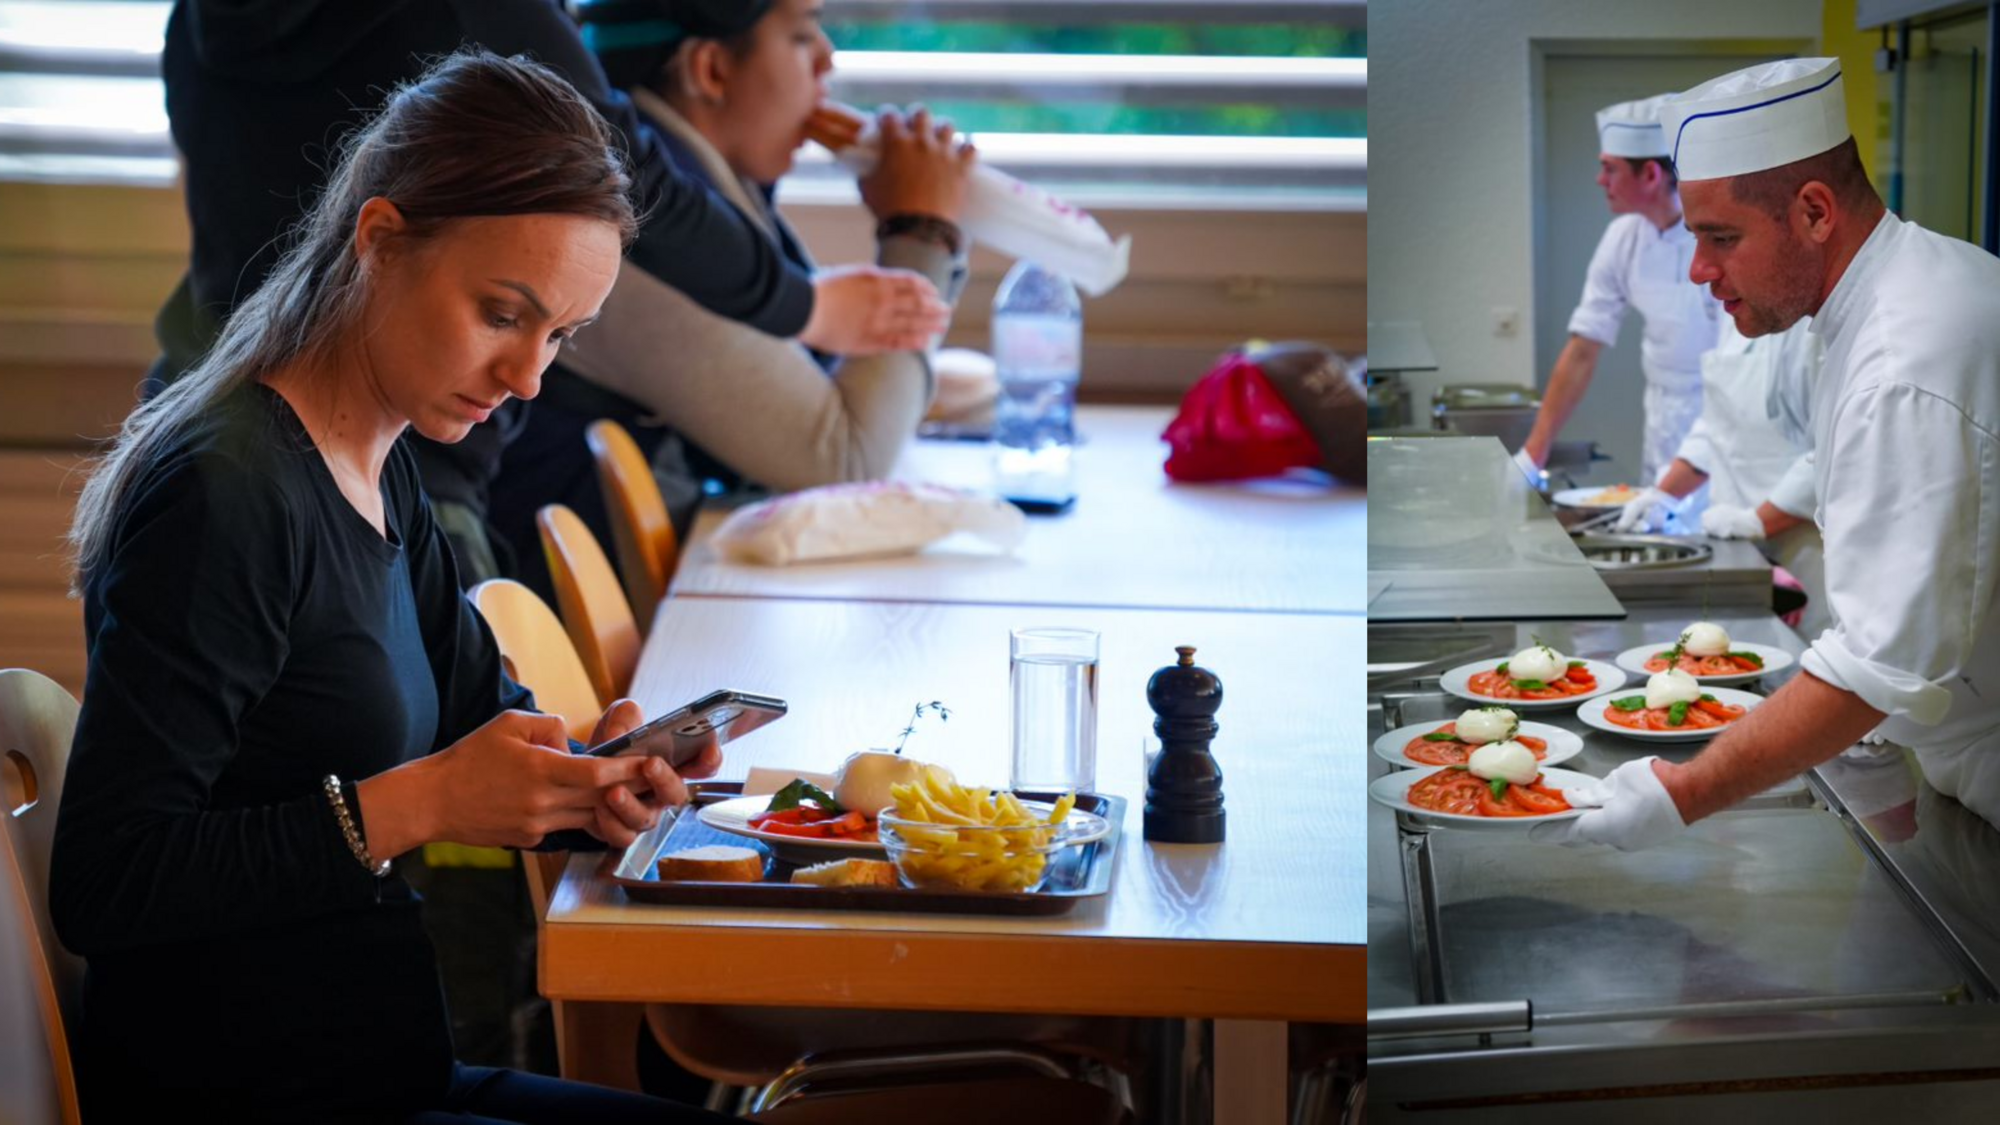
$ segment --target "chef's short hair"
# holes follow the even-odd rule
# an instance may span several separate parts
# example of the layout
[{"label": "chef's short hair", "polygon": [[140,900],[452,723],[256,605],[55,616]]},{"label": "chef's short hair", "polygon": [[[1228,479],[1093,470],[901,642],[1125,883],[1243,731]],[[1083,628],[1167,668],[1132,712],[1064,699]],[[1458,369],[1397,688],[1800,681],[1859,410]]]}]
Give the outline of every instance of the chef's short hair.
[{"label": "chef's short hair", "polygon": [[1677,177],[1671,160],[1665,157],[1620,157],[1628,164],[1635,175],[1643,175],[1647,164],[1658,164],[1669,189],[1677,188]]},{"label": "chef's short hair", "polygon": [[1809,182],[1817,181],[1827,185],[1844,208],[1864,207],[1881,203],[1861,162],[1856,141],[1851,136],[1840,144],[1822,153],[1773,168],[1731,177],[1731,196],[1738,202],[1753,206],[1775,218],[1782,218],[1800,189]]}]

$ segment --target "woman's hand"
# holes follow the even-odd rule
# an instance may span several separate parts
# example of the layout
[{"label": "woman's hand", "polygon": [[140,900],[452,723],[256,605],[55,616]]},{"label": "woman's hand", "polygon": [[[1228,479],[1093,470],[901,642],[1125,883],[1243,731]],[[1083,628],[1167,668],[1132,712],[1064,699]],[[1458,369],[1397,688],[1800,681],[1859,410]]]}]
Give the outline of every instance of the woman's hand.
[{"label": "woman's hand", "polygon": [[504,712],[441,752],[372,777],[357,786],[369,851],[378,859],[392,858],[430,841],[448,841],[481,846],[532,847],[553,831],[593,826],[606,789],[641,780],[646,762],[637,757],[599,758],[570,754],[562,718],[524,711]]},{"label": "woman's hand", "polygon": [[891,351],[920,350],[948,325],[951,311],[928,278],[909,270],[860,265],[822,269],[815,277],[815,299],[808,323],[798,339],[818,351],[842,355],[865,355]]},{"label": "woman's hand", "polygon": [[921,214],[957,222],[977,155],[970,142],[954,143],[955,129],[947,119],[933,122],[928,110],[920,106],[906,119],[893,108],[884,108],[878,116],[879,158],[873,170],[859,180],[860,197],[878,221],[898,214]]},{"label": "woman's hand", "polygon": [[[661,756],[637,755],[642,765],[637,780],[607,788],[588,831],[611,847],[623,849],[657,824],[661,810],[687,803],[688,797],[682,777],[709,777],[721,766],[720,748],[711,745],[678,775]],[[641,708],[631,699],[621,699],[608,708],[597,724],[590,745],[597,745],[635,730],[644,722]]]}]

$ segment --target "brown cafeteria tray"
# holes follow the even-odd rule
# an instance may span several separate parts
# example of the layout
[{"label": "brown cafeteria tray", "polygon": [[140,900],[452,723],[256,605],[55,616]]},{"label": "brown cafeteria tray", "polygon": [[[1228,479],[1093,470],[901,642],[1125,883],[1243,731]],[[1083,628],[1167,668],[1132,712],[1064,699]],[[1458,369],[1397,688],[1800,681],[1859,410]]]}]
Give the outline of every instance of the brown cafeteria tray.
[{"label": "brown cafeteria tray", "polygon": [[[729,907],[807,908],[874,911],[1027,915],[1053,915],[1069,912],[1079,901],[1108,892],[1126,806],[1124,798],[1087,792],[1077,795],[1076,808],[1103,817],[1110,827],[1106,837],[1061,851],[1042,889],[1028,893],[989,893],[924,890],[901,887],[822,887],[788,882],[793,865],[777,859],[761,842],[711,829],[689,810],[664,834],[646,833],[625,853],[608,853],[598,874],[623,888],[630,899],[651,903]],[[765,857],[765,881],[752,883],[661,881],[657,878],[657,856],[710,843],[751,847]],[[697,805],[740,795],[740,782],[692,784]],[[1054,802],[1061,794],[1021,792],[1023,798]]]}]

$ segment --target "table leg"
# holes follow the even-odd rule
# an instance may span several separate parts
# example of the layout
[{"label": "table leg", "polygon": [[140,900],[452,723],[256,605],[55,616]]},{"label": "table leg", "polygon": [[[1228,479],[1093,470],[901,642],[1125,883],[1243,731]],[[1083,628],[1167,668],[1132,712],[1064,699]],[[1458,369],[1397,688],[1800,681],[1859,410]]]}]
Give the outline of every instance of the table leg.
[{"label": "table leg", "polygon": [[552,1002],[561,1077],[572,1080],[636,1091],[640,1089],[636,1050],[638,1029],[643,1020],[642,1004],[564,1001]]},{"label": "table leg", "polygon": [[1213,1125],[1286,1125],[1288,1110],[1288,1025],[1281,1021],[1237,1020],[1215,1020],[1213,1027]]}]

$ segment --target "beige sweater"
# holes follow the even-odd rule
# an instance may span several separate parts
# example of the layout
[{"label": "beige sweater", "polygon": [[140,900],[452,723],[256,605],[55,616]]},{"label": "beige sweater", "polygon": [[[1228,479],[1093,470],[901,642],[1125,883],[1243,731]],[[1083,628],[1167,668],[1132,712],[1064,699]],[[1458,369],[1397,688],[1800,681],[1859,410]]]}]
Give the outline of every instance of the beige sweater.
[{"label": "beige sweater", "polygon": [[[573,372],[651,409],[659,421],[752,480],[779,491],[886,476],[913,435],[934,391],[928,356],[910,351],[843,360],[830,378],[804,347],[714,314],[627,262],[595,323],[564,346],[560,360]],[[634,102],[655,124],[679,137],[696,153],[720,195],[772,232],[782,223],[755,188],[736,177],[713,147],[681,117],[650,91],[634,90]],[[877,264],[912,269],[930,278],[945,299],[954,301],[963,282],[963,262],[930,243],[898,236],[879,244]]]}]

